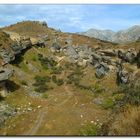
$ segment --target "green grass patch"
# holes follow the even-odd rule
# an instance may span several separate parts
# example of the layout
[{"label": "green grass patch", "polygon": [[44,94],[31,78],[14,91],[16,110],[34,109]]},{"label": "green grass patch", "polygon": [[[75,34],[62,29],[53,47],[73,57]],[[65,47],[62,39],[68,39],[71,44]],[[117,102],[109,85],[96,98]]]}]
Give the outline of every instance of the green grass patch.
[{"label": "green grass patch", "polygon": [[87,125],[83,128],[80,130],[80,135],[85,136],[96,136],[97,135],[98,127],[96,125],[92,124],[89,124]]},{"label": "green grass patch", "polygon": [[114,102],[112,98],[109,98],[107,99],[103,102],[102,107],[105,109],[110,109],[111,108],[112,109],[114,105]]}]

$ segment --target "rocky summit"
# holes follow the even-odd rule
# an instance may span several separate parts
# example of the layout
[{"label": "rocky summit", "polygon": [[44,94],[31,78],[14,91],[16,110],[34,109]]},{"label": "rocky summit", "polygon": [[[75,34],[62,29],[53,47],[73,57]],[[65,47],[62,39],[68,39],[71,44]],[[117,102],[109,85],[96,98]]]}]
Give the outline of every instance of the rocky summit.
[{"label": "rocky summit", "polygon": [[[139,83],[140,75],[140,43],[138,39],[139,26],[134,26],[133,28],[115,33],[109,30],[104,31],[90,30],[86,33],[82,34],[70,33],[65,33],[59,30],[49,28],[46,22],[34,21],[23,21],[0,29],[0,135],[38,135],[59,136],[66,135],[70,136],[74,135],[79,136],[108,135],[139,135],[139,123],[140,87]],[[131,130],[127,133],[128,125]],[[91,33],[93,37],[88,37]],[[129,35],[130,32],[134,34]]]}]

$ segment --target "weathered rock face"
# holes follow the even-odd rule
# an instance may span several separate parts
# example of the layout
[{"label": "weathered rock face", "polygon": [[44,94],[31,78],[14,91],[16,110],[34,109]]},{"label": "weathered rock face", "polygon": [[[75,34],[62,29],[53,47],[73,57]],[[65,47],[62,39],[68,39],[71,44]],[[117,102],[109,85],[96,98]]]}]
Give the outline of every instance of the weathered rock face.
[{"label": "weathered rock face", "polygon": [[8,68],[0,68],[0,82],[8,80],[13,74],[14,71],[12,69]]},{"label": "weathered rock face", "polygon": [[5,84],[6,81],[13,75],[14,71],[12,69],[8,68],[0,68],[0,96],[2,97],[6,97],[8,92],[7,91]]},{"label": "weathered rock face", "polygon": [[103,78],[105,75],[109,70],[109,69],[108,65],[104,63],[100,63],[96,68],[96,73],[95,74],[97,78]]},{"label": "weathered rock face", "polygon": [[79,55],[78,57],[78,54],[75,49],[71,46],[67,46],[66,54],[71,58],[74,59],[78,59]]},{"label": "weathered rock face", "polygon": [[32,46],[32,45],[31,41],[29,37],[21,37],[19,42],[18,42],[20,47],[21,46],[22,46],[22,50],[23,50]]},{"label": "weathered rock face", "polygon": [[128,51],[125,55],[125,60],[130,63],[133,63],[135,61],[136,57],[136,53],[134,52]]},{"label": "weathered rock face", "polygon": [[30,38],[21,37],[20,40],[14,41],[10,44],[9,43],[9,47],[5,48],[3,46],[0,50],[0,56],[3,60],[5,64],[10,62],[14,60],[15,59],[15,55],[20,54],[22,51],[23,50],[32,46],[32,44]]},{"label": "weathered rock face", "polygon": [[1,50],[0,48],[0,55],[4,62],[4,63],[8,63],[14,60],[15,59],[15,55],[13,51],[12,50],[7,48],[6,50],[6,48],[2,48]]},{"label": "weathered rock face", "polygon": [[15,43],[11,45],[11,47],[13,50],[15,55],[20,54],[22,50],[22,46],[18,45],[18,43]]},{"label": "weathered rock face", "polygon": [[59,52],[61,48],[59,44],[56,42],[54,42],[51,47],[51,51],[54,52]]},{"label": "weathered rock face", "polygon": [[126,52],[122,50],[118,50],[118,57],[123,60],[127,62],[131,63],[135,62],[136,56],[136,52],[131,50],[129,50]]},{"label": "weathered rock face", "polygon": [[102,57],[96,53],[94,52],[92,52],[92,60],[91,64],[95,65],[94,66],[100,63],[102,59]]},{"label": "weathered rock face", "polygon": [[87,47],[89,46],[84,45],[82,46],[80,46],[76,47],[76,51],[78,54],[80,58],[88,60],[86,59],[90,59],[88,58],[90,57],[92,52],[91,48]]},{"label": "weathered rock face", "polygon": [[125,70],[123,68],[121,64],[119,67],[118,65],[117,76],[117,83],[120,84],[127,84],[129,81],[129,73]]},{"label": "weathered rock face", "polygon": [[118,50],[118,58],[123,59],[125,58],[125,52],[122,50]]},{"label": "weathered rock face", "polygon": [[102,56],[102,61],[108,64],[112,64],[111,57],[107,56]]},{"label": "weathered rock face", "polygon": [[98,51],[102,53],[106,56],[112,56],[110,57],[115,56],[117,55],[117,52],[114,50],[109,49],[107,50],[100,50]]}]

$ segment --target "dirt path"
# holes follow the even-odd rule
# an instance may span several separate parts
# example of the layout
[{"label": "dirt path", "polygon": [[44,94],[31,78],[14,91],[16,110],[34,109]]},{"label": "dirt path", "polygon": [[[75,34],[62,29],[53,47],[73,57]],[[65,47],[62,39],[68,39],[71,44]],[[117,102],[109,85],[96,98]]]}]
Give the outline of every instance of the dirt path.
[{"label": "dirt path", "polygon": [[28,131],[23,134],[24,135],[35,135],[42,123],[46,113],[46,108],[42,108],[44,109],[41,109],[35,122],[32,128]]},{"label": "dirt path", "polygon": [[[32,128],[28,131],[23,134],[24,135],[35,135],[39,129],[43,122],[46,114],[47,114],[47,109],[48,111],[49,103],[48,106],[44,108],[43,108],[40,110],[36,120]],[[59,107],[65,104],[73,95],[73,94],[65,84],[64,89],[64,90],[67,94],[68,96],[63,102],[59,102],[61,103],[54,105],[58,107]],[[48,101],[51,103],[51,100]],[[53,99],[53,98],[54,97],[50,98]]]}]

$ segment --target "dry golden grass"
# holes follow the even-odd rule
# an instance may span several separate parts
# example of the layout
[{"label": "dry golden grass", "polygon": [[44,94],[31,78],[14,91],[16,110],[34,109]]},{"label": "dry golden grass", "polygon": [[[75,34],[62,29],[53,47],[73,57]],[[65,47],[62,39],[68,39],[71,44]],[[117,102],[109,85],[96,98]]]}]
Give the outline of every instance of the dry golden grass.
[{"label": "dry golden grass", "polygon": [[115,121],[110,129],[110,135],[140,135],[140,107],[129,106],[123,113],[120,113],[117,117],[116,115],[116,119]]}]

